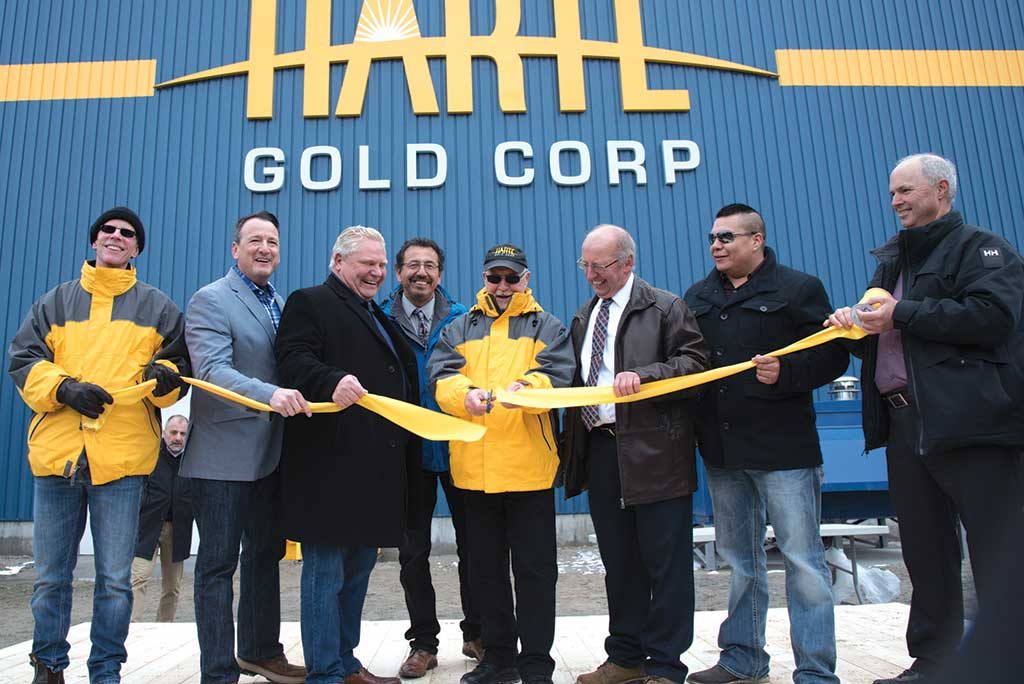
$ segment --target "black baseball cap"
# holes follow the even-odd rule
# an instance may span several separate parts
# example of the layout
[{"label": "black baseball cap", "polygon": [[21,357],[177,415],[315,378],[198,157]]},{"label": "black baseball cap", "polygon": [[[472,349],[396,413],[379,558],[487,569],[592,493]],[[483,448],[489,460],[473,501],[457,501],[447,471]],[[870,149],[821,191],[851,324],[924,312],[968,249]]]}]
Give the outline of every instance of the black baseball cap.
[{"label": "black baseball cap", "polygon": [[527,259],[524,251],[520,248],[514,245],[507,243],[502,243],[492,247],[486,252],[483,265],[485,270],[504,267],[512,270],[517,273],[523,273],[528,267]]}]

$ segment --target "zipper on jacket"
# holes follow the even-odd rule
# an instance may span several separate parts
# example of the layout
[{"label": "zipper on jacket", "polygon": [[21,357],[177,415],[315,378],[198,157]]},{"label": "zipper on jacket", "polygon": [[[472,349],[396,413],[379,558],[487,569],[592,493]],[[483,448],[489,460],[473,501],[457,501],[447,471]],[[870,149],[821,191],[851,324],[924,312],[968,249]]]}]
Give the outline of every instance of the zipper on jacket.
[{"label": "zipper on jacket", "polygon": [[548,449],[553,448],[547,437],[544,425],[544,417],[548,417],[548,414],[535,414],[540,424],[540,428],[542,436]]},{"label": "zipper on jacket", "polygon": [[39,418],[35,425],[31,429],[29,434],[28,439],[31,440],[35,433],[37,431],[41,424],[50,413],[45,412],[40,414]]},{"label": "zipper on jacket", "polygon": [[914,410],[916,417],[917,435],[916,454],[919,458],[924,456],[924,449],[923,416],[920,408],[920,404],[917,400],[917,394],[916,390],[917,386],[913,365],[909,356],[904,348],[904,357],[905,363],[908,373],[908,387],[911,391],[913,400],[916,404]]}]

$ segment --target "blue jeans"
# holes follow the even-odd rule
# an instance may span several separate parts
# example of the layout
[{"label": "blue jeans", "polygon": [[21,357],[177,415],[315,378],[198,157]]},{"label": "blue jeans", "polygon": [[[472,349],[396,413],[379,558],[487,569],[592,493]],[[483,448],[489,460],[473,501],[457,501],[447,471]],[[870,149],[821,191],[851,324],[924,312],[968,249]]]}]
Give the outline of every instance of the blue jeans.
[{"label": "blue jeans", "polygon": [[279,527],[280,511],[280,475],[276,472],[254,482],[209,480],[195,478],[191,480],[192,503],[200,536],[200,543],[196,560],[194,602],[200,653],[201,682],[205,684],[238,682],[239,670],[235,656],[235,626],[232,614],[234,571],[240,565],[237,641],[237,655],[250,662],[271,659],[284,653],[280,640],[280,596],[279,563],[285,552],[285,542]]},{"label": "blue jeans", "polygon": [[729,470],[707,466],[708,482],[713,504],[717,549],[732,568],[728,616],[719,631],[720,665],[734,674],[750,678],[766,677],[769,671],[769,656],[765,650],[766,615],[769,602],[766,557],[763,545],[768,517],[774,528],[777,542],[785,563],[787,604],[790,621],[790,633],[795,659],[794,681],[798,684],[822,683],[837,684],[834,615],[830,575],[824,560],[824,552],[819,530],[821,502],[821,469],[817,467],[779,471]]},{"label": "blue jeans", "polygon": [[377,559],[377,549],[370,547],[342,547],[302,542],[303,560],[300,603],[301,615],[301,634],[307,672],[306,684],[325,684],[343,681],[348,675],[359,671],[362,665],[353,652],[359,642],[362,612],[370,575]]},{"label": "blue jeans", "polygon": [[31,602],[34,625],[32,654],[52,671],[63,671],[69,664],[69,644],[66,639],[70,627],[74,571],[88,511],[94,546],[95,582],[90,638],[92,646],[88,662],[89,679],[92,684],[120,683],[120,668],[127,658],[125,646],[132,611],[131,568],[136,539],[144,476],[127,477],[97,486],[91,485],[86,470],[71,480],[54,476],[34,478],[33,549],[37,577]]}]

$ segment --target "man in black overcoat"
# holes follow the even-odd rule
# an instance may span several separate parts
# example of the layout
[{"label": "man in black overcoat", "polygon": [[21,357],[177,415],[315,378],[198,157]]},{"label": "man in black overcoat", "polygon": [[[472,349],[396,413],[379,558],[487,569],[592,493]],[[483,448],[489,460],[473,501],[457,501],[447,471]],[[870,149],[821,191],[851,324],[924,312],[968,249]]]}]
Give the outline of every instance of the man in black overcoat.
[{"label": "man in black overcoat", "polygon": [[138,537],[132,567],[131,582],[133,593],[133,621],[139,620],[144,610],[147,587],[155,568],[157,553],[160,557],[162,590],[156,618],[158,622],[172,622],[175,616],[185,560],[190,556],[193,522],[193,518],[188,479],[179,476],[181,457],[184,452],[189,425],[188,419],[181,415],[173,415],[167,421],[163,431],[157,465],[147,481],[141,503]]},{"label": "man in black overcoat", "polygon": [[410,499],[420,488],[410,481],[420,475],[420,446],[418,438],[383,418],[354,404],[368,392],[412,402],[418,397],[416,358],[401,332],[373,301],[386,275],[387,260],[383,236],[374,229],[356,225],[343,231],[334,244],[328,277],[324,284],[291,293],[283,312],[275,345],[280,379],[284,385],[298,389],[310,402],[334,401],[342,412],[298,417],[286,420],[282,462],[284,528],[287,538],[301,542],[304,559],[301,582],[301,632],[309,683],[398,684],[398,678],[377,677],[366,670],[353,653],[359,641],[362,608],[378,547],[399,547],[410,512],[418,509]]}]

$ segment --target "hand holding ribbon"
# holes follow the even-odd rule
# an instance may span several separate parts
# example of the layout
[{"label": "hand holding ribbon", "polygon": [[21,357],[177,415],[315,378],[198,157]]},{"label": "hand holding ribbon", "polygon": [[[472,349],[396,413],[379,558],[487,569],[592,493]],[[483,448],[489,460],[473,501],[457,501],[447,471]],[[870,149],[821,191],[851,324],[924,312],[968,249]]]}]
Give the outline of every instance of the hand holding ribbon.
[{"label": "hand holding ribbon", "polygon": [[[751,360],[698,373],[641,384],[638,392],[619,396],[613,386],[579,387],[559,389],[524,389],[514,393],[496,390],[497,401],[526,407],[551,409],[577,407],[601,404],[635,402],[702,385],[755,368],[757,364]],[[851,321],[849,327],[842,324],[831,326],[780,349],[766,353],[762,356],[780,357],[839,339],[861,339],[869,333]],[[865,305],[877,309],[878,305],[870,301],[889,294],[883,290],[871,288],[857,306]]]}]

